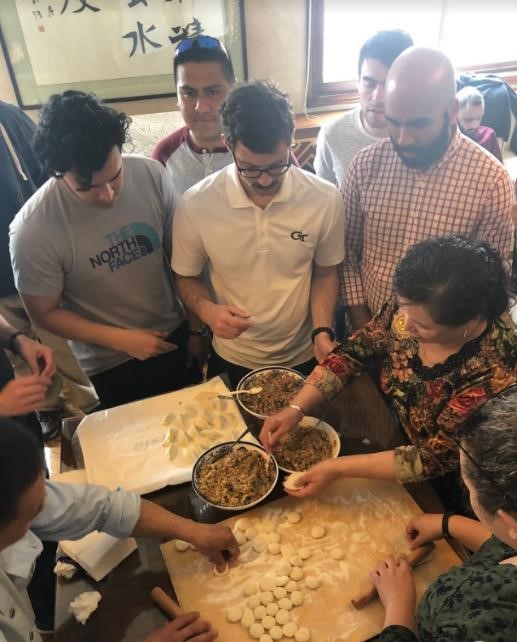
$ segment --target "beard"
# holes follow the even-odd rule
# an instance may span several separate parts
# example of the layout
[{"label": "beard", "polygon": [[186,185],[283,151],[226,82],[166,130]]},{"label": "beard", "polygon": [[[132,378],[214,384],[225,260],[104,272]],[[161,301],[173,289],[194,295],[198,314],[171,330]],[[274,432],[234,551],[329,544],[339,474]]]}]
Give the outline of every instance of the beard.
[{"label": "beard", "polygon": [[[390,135],[391,141],[401,161],[408,167],[421,170],[426,170],[443,158],[449,146],[451,134],[449,116],[446,112],[444,115],[444,123],[442,129],[436,139],[431,143],[425,146],[409,145],[404,147],[397,144]],[[407,156],[408,153],[415,156]]]}]

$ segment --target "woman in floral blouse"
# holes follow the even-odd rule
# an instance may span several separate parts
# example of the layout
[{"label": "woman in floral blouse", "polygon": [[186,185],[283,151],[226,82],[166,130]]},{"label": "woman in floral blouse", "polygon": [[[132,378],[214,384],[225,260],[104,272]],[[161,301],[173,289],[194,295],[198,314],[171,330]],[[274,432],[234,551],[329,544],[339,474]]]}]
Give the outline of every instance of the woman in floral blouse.
[{"label": "woman in floral blouse", "polygon": [[486,642],[516,642],[517,635],[517,388],[513,387],[501,397],[488,402],[479,413],[467,420],[462,430],[461,451],[460,455],[462,476],[469,491],[471,503],[480,522],[456,515],[423,514],[412,520],[406,529],[412,548],[440,538],[447,534],[475,553],[463,564],[438,577],[428,588],[419,605],[415,622],[415,585],[406,559],[402,558],[398,563],[390,557],[369,574],[385,607],[385,627],[379,639],[383,642],[438,642],[482,640]]},{"label": "woman in floral blouse", "polygon": [[263,444],[272,446],[283,433],[296,427],[305,413],[322,401],[332,399],[349,382],[373,364],[381,364],[380,385],[395,411],[408,443],[393,450],[363,455],[346,456],[321,462],[310,469],[298,481],[299,488],[291,493],[300,497],[315,494],[336,477],[367,477],[411,482],[440,477],[459,468],[458,448],[447,435],[453,435],[469,416],[489,399],[517,382],[517,334],[508,314],[507,275],[497,252],[484,243],[471,241],[458,237],[446,237],[427,240],[412,247],[398,265],[394,279],[395,295],[366,326],[358,330],[344,343],[337,346],[306,380],[302,389],[291,401],[291,406],[265,420],[260,437]]}]

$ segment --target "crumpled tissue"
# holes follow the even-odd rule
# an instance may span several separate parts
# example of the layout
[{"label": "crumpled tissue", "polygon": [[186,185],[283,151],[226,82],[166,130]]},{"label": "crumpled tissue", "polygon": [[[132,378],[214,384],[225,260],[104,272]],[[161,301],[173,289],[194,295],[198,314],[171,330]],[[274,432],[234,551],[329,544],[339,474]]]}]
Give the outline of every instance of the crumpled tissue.
[{"label": "crumpled tissue", "polygon": [[101,599],[101,594],[96,591],[89,591],[81,594],[74,599],[70,604],[69,610],[73,614],[77,621],[84,625],[92,613],[96,610]]}]

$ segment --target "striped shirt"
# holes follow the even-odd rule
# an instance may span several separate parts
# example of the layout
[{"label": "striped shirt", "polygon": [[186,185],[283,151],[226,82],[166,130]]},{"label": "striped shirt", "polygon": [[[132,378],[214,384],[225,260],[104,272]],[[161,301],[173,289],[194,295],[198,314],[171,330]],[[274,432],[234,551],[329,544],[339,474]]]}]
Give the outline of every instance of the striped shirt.
[{"label": "striped shirt", "polygon": [[341,294],[348,305],[367,305],[374,314],[392,294],[392,283],[395,267],[411,245],[432,237],[457,234],[488,242],[510,262],[512,253],[513,225],[511,217],[512,187],[507,171],[491,154],[457,131],[442,159],[426,171],[416,170],[403,164],[390,141],[382,141],[361,151],[351,163],[342,189],[345,204],[346,250],[341,283]]}]

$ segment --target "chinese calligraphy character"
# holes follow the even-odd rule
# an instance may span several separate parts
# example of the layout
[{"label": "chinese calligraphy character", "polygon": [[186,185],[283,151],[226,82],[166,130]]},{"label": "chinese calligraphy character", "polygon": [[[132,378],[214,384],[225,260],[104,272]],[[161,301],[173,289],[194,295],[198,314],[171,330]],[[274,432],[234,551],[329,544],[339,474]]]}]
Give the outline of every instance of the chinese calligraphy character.
[{"label": "chinese calligraphy character", "polygon": [[[81,6],[77,9],[72,12],[75,13],[80,13],[86,9],[96,12],[100,11],[100,8],[89,4],[88,0],[77,0]],[[64,0],[63,7],[61,11],[61,16],[65,12],[69,4],[69,0]]]},{"label": "chinese calligraphy character", "polygon": [[48,5],[48,11],[47,9],[48,15],[48,17],[53,17],[55,13],[54,9],[53,9],[52,5]]},{"label": "chinese calligraphy character", "polygon": [[201,25],[200,21],[193,16],[193,21],[189,23],[184,27],[179,26],[171,28],[174,33],[180,35],[170,36],[169,37],[171,44],[175,44],[179,42],[184,39],[191,38],[195,38],[205,31]]},{"label": "chinese calligraphy character", "polygon": [[132,57],[136,50],[139,41],[142,49],[142,53],[146,54],[146,48],[145,46],[146,42],[154,48],[158,48],[162,47],[162,45],[153,41],[144,34],[151,32],[156,29],[154,24],[144,31],[143,24],[139,21],[137,21],[138,32],[136,31],[129,32],[121,37],[126,38],[130,38],[133,40],[132,47],[129,57]]},{"label": "chinese calligraphy character", "polygon": [[128,8],[131,8],[141,3],[143,3],[147,8],[148,6],[148,0],[130,0],[128,4]]},{"label": "chinese calligraphy character", "polygon": [[38,10],[36,11],[32,11],[33,15],[35,18],[36,19],[42,19],[43,17],[40,11]]}]

